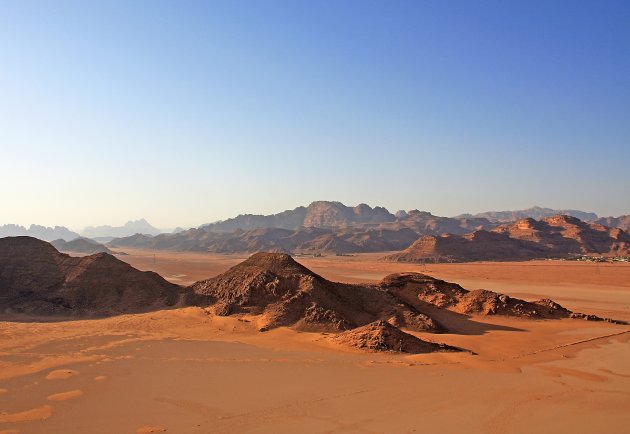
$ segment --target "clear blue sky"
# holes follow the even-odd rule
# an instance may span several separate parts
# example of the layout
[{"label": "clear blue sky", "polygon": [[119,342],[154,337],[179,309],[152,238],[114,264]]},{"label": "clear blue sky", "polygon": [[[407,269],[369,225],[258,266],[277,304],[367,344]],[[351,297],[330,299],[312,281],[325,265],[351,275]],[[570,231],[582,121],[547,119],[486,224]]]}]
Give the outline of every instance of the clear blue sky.
[{"label": "clear blue sky", "polygon": [[116,224],[143,216],[159,227],[197,225],[245,212],[272,213],[317,200],[338,200],[353,206],[361,202],[397,210],[418,208],[442,215],[534,206],[581,209],[607,215],[630,214],[630,1],[203,1],[0,1],[0,15],[0,223],[57,224],[77,228],[91,224]]}]

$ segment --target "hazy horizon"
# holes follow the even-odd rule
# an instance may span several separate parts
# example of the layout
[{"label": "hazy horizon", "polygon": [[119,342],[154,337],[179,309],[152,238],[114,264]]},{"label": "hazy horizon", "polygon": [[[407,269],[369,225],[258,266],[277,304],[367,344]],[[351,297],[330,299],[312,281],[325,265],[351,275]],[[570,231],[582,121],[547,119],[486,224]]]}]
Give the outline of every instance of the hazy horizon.
[{"label": "hazy horizon", "polygon": [[63,226],[76,230],[86,226],[117,225],[144,217],[157,228],[196,226],[246,213],[271,214],[319,200],[336,200],[348,205],[367,204],[395,210],[420,209],[444,216],[538,206],[596,212],[599,216],[629,215],[630,162],[630,3],[619,1],[591,2],[309,2],[116,2],[100,3],[26,1],[5,3],[0,20],[0,150],[2,155],[0,224]]}]

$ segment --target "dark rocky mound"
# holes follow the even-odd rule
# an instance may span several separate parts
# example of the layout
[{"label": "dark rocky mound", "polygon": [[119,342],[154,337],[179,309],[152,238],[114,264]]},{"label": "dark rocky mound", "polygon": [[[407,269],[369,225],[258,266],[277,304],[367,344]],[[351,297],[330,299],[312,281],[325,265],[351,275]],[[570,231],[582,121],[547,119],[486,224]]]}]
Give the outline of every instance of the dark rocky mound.
[{"label": "dark rocky mound", "polygon": [[258,253],[222,274],[210,279],[198,282],[187,289],[187,304],[212,306],[216,314],[224,316],[235,314],[250,314],[259,316],[259,326],[261,330],[284,326],[288,326],[307,331],[341,331],[363,326],[376,321],[385,321],[394,326],[417,331],[441,332],[447,330],[434,317],[437,309],[463,314],[504,315],[525,318],[543,319],[566,318],[573,316],[572,312],[549,300],[529,302],[486,290],[469,291],[458,285],[417,273],[404,273],[387,276],[377,285],[354,285],[331,282],[314,273],[295,261],[289,255],[280,253]]},{"label": "dark rocky mound", "polygon": [[50,242],[55,248],[61,252],[69,252],[90,254],[103,253],[113,254],[113,252],[104,245],[89,239],[80,237],[70,241],[66,241],[62,239],[58,239]]},{"label": "dark rocky mound", "polygon": [[101,316],[132,312],[148,311],[172,306],[177,303],[180,289],[177,285],[171,284],[155,273],[140,271],[106,253],[102,253],[81,257],[73,257],[59,252],[49,243],[30,237],[9,237],[0,239],[0,312],[11,314],[90,316]]},{"label": "dark rocky mound", "polygon": [[461,349],[443,344],[434,343],[425,341],[403,331],[385,321],[380,320],[339,334],[332,338],[333,341],[342,345],[369,351],[382,352],[397,352],[414,354],[427,353],[439,351],[462,351]]},{"label": "dark rocky mound", "polygon": [[427,312],[427,307],[434,307],[464,314],[501,315],[516,317],[536,319],[550,319],[575,318],[616,323],[623,323],[623,322],[580,313],[575,313],[548,299],[542,299],[530,302],[487,290],[481,289],[469,291],[454,283],[447,282],[421,273],[400,273],[386,276],[379,284],[380,287],[385,288],[398,299],[419,310]]},{"label": "dark rocky mound", "polygon": [[260,327],[266,329],[281,326],[293,326],[301,330],[324,331],[337,331],[351,329],[378,320],[385,320],[397,325],[420,331],[438,331],[442,328],[437,322],[412,307],[400,302],[385,289],[374,286],[353,285],[330,282],[294,261],[289,255],[278,253],[258,253],[220,275],[194,284],[189,288],[188,303],[214,305],[216,314],[249,313],[262,315]]}]

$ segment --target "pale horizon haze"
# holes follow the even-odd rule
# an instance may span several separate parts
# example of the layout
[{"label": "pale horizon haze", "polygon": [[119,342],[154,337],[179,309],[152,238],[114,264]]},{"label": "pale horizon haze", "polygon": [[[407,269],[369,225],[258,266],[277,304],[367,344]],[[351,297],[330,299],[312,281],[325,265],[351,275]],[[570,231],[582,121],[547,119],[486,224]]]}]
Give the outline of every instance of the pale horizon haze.
[{"label": "pale horizon haze", "polygon": [[271,214],[319,200],[334,200],[352,206],[363,203],[395,210],[419,209],[445,216],[494,210],[524,209],[533,206],[590,211],[602,216],[630,215],[630,2],[618,1],[584,2],[344,1],[289,2],[170,1],[55,2],[29,1],[3,2],[0,17],[0,198],[0,223],[58,225],[77,230],[90,225],[120,225],[142,217],[158,228],[197,226],[243,213]]}]

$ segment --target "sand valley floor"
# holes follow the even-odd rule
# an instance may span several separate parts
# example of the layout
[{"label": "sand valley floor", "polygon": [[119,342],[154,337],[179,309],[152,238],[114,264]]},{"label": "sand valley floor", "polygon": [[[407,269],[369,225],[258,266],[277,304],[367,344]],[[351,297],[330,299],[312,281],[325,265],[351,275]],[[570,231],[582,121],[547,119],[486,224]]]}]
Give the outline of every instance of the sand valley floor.
[{"label": "sand valley floor", "polygon": [[[0,322],[0,433],[249,433],[407,433],[418,432],[465,433],[630,433],[630,326],[571,319],[553,320],[530,320],[501,317],[469,317],[449,326],[451,334],[412,333],[420,337],[465,348],[475,353],[441,353],[414,355],[367,353],[339,347],[322,333],[300,333],[286,327],[260,333],[251,317],[217,317],[196,306],[148,313],[90,320]],[[374,254],[345,257],[296,258],[299,262],[328,279],[344,282],[373,282],[392,272],[420,271],[470,288],[484,288],[528,299],[549,297],[574,310],[630,321],[630,266],[626,264],[600,264],[550,261],[421,265],[383,263]],[[240,256],[124,250],[129,255],[119,257],[141,270],[153,270],[175,283],[186,284],[218,274],[245,258]]]}]

